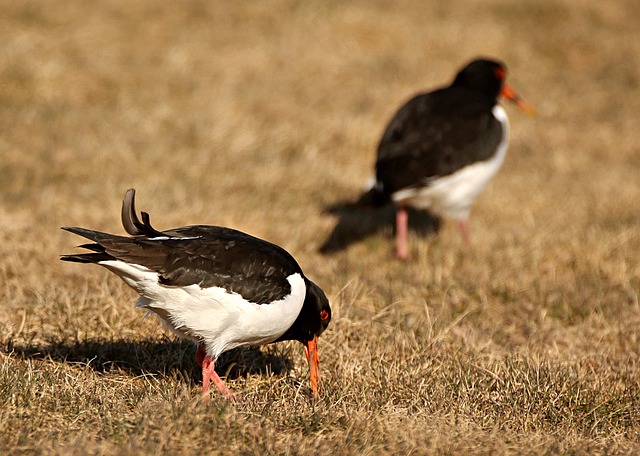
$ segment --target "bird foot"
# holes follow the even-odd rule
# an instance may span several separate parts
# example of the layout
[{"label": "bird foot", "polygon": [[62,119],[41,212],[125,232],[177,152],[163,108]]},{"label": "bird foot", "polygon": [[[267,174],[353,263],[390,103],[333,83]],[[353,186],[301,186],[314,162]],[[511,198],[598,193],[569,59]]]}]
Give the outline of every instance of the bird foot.
[{"label": "bird foot", "polygon": [[[203,376],[202,397],[204,402],[209,402],[209,397],[210,383],[212,382],[224,397],[232,401],[236,400],[234,395],[215,371],[215,357],[209,355],[205,355],[201,363]],[[200,354],[200,346],[197,353]]]}]

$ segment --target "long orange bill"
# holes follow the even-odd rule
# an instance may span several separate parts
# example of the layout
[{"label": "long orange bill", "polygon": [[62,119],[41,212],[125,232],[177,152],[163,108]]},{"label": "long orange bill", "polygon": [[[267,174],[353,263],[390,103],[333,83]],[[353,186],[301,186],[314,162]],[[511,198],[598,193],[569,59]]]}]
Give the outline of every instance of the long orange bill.
[{"label": "long orange bill", "polygon": [[319,362],[318,339],[316,335],[312,340],[303,342],[304,346],[305,354],[310,367],[310,376],[311,386],[313,393],[314,398],[318,398],[319,396],[320,377],[319,370]]},{"label": "long orange bill", "polygon": [[501,92],[502,96],[516,104],[516,106],[528,115],[535,116],[536,112],[534,108],[522,98],[518,95],[512,87],[505,83],[503,84]]}]

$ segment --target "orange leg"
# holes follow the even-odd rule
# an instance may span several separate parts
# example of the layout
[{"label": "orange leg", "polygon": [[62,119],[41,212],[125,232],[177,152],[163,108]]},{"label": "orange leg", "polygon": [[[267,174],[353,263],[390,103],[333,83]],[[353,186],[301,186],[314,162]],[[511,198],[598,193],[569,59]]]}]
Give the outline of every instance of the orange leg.
[{"label": "orange leg", "polygon": [[460,219],[458,222],[462,237],[466,245],[470,247],[472,244],[471,240],[469,224],[468,219],[464,218],[465,219]]},{"label": "orange leg", "polygon": [[227,398],[234,399],[234,395],[225,384],[215,371],[215,357],[206,354],[202,344],[199,344],[195,359],[202,368],[202,375],[203,379],[202,390],[202,397],[205,402],[209,400],[210,381],[211,383],[212,381],[219,391]]},{"label": "orange leg", "polygon": [[397,208],[396,215],[396,255],[399,259],[403,260],[407,260],[409,258],[409,254],[407,245],[408,229],[408,213],[405,207],[401,206]]}]

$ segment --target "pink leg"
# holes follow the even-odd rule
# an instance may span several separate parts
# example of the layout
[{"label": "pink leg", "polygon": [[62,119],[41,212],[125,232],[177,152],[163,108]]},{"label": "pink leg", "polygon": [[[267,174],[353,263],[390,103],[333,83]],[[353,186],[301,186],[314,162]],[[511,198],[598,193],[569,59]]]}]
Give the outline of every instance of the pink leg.
[{"label": "pink leg", "polygon": [[470,231],[468,219],[464,218],[465,219],[459,219],[458,224],[459,222],[459,226],[461,233],[462,237],[466,245],[470,247],[472,244],[470,235]]},{"label": "pink leg", "polygon": [[407,244],[408,230],[408,213],[405,207],[401,206],[397,208],[396,215],[396,255],[399,259],[403,260],[407,260],[409,256]]},{"label": "pink leg", "polygon": [[202,373],[203,377],[202,396],[204,401],[208,401],[209,395],[210,382],[213,381],[214,384],[225,397],[230,399],[234,399],[234,395],[226,386],[215,371],[215,358],[207,354],[202,361]]}]

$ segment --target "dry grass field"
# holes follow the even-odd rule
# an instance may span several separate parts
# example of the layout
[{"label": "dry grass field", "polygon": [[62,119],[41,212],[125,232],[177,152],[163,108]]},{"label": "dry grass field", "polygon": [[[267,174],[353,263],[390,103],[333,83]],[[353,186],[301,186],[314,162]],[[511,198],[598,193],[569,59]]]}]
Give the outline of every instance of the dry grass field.
[{"label": "dry grass field", "polygon": [[[302,2],[293,0],[217,2],[132,0],[44,2],[0,0],[0,417],[0,454],[389,454],[636,454],[640,452],[640,121],[640,1],[511,0]],[[241,400],[231,405],[216,394],[208,405],[200,402],[200,372],[194,360],[195,347],[168,334],[156,320],[133,308],[136,293],[100,267],[61,263],[58,255],[73,252],[80,239],[58,228],[71,224],[123,234],[119,218],[121,198],[130,186],[138,190],[138,208],[148,211],[158,229],[198,223],[230,226],[277,243],[294,255],[310,278],[324,288],[333,306],[333,321],[320,340],[323,389],[318,402],[311,400],[307,367],[300,343],[287,343],[226,353],[219,369]],[[475,205],[470,218],[475,247],[465,248],[454,223],[443,222],[438,235],[410,235],[411,262],[392,259],[392,229],[386,222],[346,248],[324,256],[318,250],[339,221],[326,208],[356,197],[372,172],[377,141],[394,110],[413,94],[448,83],[460,66],[477,55],[499,57],[509,65],[509,81],[539,112],[533,119],[508,106],[513,136],[504,167]]]}]

